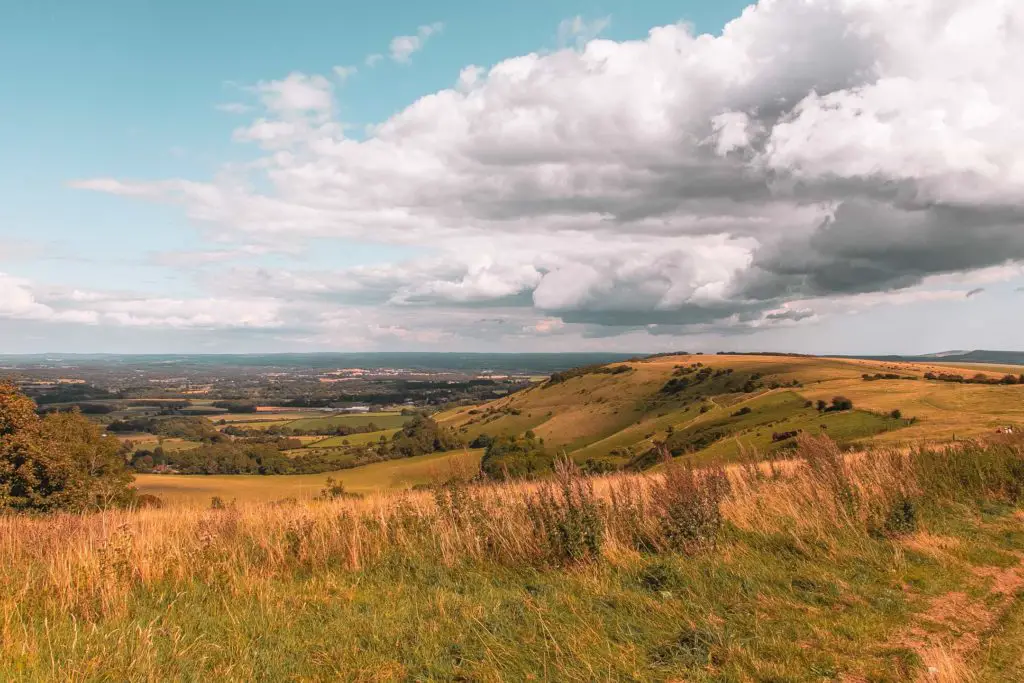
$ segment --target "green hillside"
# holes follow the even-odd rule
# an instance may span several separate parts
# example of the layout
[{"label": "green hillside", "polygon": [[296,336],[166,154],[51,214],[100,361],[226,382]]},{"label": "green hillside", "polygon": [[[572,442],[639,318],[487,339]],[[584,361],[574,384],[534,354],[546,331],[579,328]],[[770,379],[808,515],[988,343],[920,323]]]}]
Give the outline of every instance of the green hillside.
[{"label": "green hillside", "polygon": [[[659,449],[703,463],[733,461],[745,453],[771,454],[791,448],[798,433],[827,434],[843,446],[856,446],[871,442],[942,441],[991,433],[1004,426],[1024,423],[1024,386],[926,380],[926,373],[977,375],[980,369],[938,364],[772,355],[679,355],[657,357],[560,373],[528,389],[487,404],[441,414],[436,418],[470,442],[480,436],[516,436],[532,431],[550,451],[569,453],[576,461],[641,466],[657,462]],[[1015,368],[985,367],[984,371],[993,381]],[[853,409],[835,410],[831,402],[838,397],[850,400]]]}]

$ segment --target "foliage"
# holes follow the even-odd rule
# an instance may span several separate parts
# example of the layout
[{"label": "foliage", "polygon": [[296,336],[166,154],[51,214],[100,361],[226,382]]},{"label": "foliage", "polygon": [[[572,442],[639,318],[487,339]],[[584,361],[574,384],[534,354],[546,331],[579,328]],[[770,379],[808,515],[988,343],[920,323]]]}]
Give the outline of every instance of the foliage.
[{"label": "foliage", "polygon": [[323,488],[322,488],[318,498],[326,501],[344,499],[355,499],[363,497],[359,494],[346,491],[344,483],[340,480],[337,480],[332,477],[328,477]]},{"label": "foliage", "polygon": [[529,477],[550,473],[554,467],[554,458],[546,450],[541,442],[533,436],[531,431],[530,436],[496,436],[487,447],[481,462],[481,471],[488,477],[495,480],[514,479]]},{"label": "foliage", "polygon": [[434,452],[454,450],[463,446],[462,442],[452,430],[439,424],[431,418],[424,415],[418,415],[403,426],[392,438],[390,443],[382,447],[382,454],[388,454],[392,457],[410,457]]},{"label": "foliage", "polygon": [[582,475],[570,459],[559,459],[554,466],[555,479],[541,484],[534,495],[526,499],[526,510],[536,534],[544,544],[543,553],[547,560],[554,564],[567,564],[596,559],[600,556],[604,535],[604,528],[600,505],[594,493],[592,481]]},{"label": "foliage", "polygon": [[98,428],[77,412],[53,412],[40,419],[35,412],[35,404],[11,385],[0,383],[0,508],[27,511],[80,510],[130,504],[134,496],[130,475],[125,468],[120,443],[114,438],[101,435]]},{"label": "foliage", "polygon": [[628,365],[616,365],[612,366],[602,365],[588,365],[553,373],[545,385],[547,387],[553,386],[567,381],[574,378],[590,374],[608,374],[613,375],[631,372],[632,368]]},{"label": "foliage", "polygon": [[926,372],[923,377],[928,380],[946,382],[961,383],[965,384],[1012,385],[1024,383],[1024,374],[1017,376],[1010,374],[1005,374],[1001,377],[991,377],[983,373],[977,373],[971,377],[965,377],[962,375],[954,373],[942,373]]},{"label": "foliage", "polygon": [[723,522],[721,503],[729,491],[729,483],[724,471],[719,468],[698,474],[689,463],[685,464],[666,458],[661,480],[656,480],[651,489],[651,502],[652,510],[658,519],[663,543],[672,549],[690,553],[715,547]]},{"label": "foliage", "polygon": [[168,417],[140,417],[112,421],[107,427],[108,432],[144,432],[164,437],[196,440],[209,439],[217,440],[220,435],[211,421],[205,417],[185,416],[172,416]]}]

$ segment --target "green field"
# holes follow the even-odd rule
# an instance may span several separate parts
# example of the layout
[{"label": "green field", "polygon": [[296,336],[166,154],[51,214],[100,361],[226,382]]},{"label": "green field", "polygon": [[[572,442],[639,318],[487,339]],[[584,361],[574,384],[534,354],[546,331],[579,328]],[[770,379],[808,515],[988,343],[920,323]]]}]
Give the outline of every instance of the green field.
[{"label": "green field", "polygon": [[349,446],[359,446],[378,442],[382,436],[389,441],[398,431],[397,429],[390,429],[371,432],[357,433],[345,436],[336,436],[311,442],[306,445],[307,448],[337,448]]},{"label": "green field", "polygon": [[399,428],[411,419],[411,416],[393,412],[379,412],[381,413],[358,414],[345,414],[314,418],[304,418],[288,422],[286,426],[296,429],[331,429],[344,426],[351,427],[365,427],[371,424],[383,429]]},{"label": "green field", "polygon": [[139,492],[156,495],[168,503],[187,503],[208,504],[212,496],[247,502],[270,501],[293,497],[301,499],[313,497],[320,493],[328,477],[342,481],[348,490],[359,493],[410,488],[415,485],[447,480],[453,473],[476,473],[483,450],[468,450],[463,452],[438,453],[377,463],[331,473],[308,475],[172,475],[142,474],[136,475],[136,484]]}]

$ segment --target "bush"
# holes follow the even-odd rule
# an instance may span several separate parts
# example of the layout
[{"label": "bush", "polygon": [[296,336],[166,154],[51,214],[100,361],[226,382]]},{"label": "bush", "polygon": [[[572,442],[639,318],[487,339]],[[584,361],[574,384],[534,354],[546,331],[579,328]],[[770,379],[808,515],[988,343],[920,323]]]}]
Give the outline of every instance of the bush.
[{"label": "bush", "polygon": [[662,543],[669,548],[689,553],[715,547],[722,524],[721,502],[729,491],[728,479],[721,467],[698,475],[689,463],[685,465],[673,460],[665,460],[663,479],[654,483],[651,489],[651,506],[659,521],[659,527]]},{"label": "bush", "polygon": [[892,506],[885,522],[885,530],[890,535],[903,535],[912,533],[916,531],[918,527],[918,518],[916,504],[908,498],[901,496],[896,500]]},{"label": "bush", "polygon": [[488,446],[482,459],[480,467],[483,474],[492,479],[501,480],[512,478],[525,478],[550,473],[554,466],[554,457],[547,453],[540,441],[530,436],[529,431],[524,437],[505,436],[495,437]]},{"label": "bush", "polygon": [[362,495],[346,491],[345,487],[342,481],[336,480],[332,477],[328,477],[323,488],[317,498],[324,501],[343,499],[355,499],[362,498]]},{"label": "bush", "polygon": [[555,465],[555,481],[544,483],[533,496],[526,500],[527,513],[539,538],[543,539],[545,560],[552,564],[569,564],[595,559],[600,556],[604,535],[604,526],[601,514],[601,506],[594,493],[591,482],[583,476],[570,459],[561,459]]},{"label": "bush", "polygon": [[831,410],[836,411],[850,410],[853,408],[853,404],[852,400],[842,396],[837,396],[832,399]]},{"label": "bush", "polygon": [[889,416],[890,418],[898,420],[902,418],[902,415],[900,410],[899,409],[895,409],[890,412]]}]

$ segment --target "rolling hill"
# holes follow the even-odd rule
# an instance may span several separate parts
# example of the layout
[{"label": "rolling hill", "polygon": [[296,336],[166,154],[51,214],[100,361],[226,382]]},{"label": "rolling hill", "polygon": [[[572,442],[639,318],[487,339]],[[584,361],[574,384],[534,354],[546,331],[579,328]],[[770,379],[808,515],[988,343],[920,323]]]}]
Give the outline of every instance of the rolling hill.
[{"label": "rolling hill", "polygon": [[[945,358],[917,362],[798,356],[730,355],[669,355],[578,369],[553,375],[549,380],[491,403],[442,413],[435,417],[470,441],[480,436],[519,435],[532,431],[548,448],[569,454],[577,461],[642,466],[653,463],[655,444],[663,444],[675,455],[688,454],[698,462],[730,461],[744,452],[768,453],[792,446],[795,433],[826,433],[845,446],[869,442],[902,443],[949,440],[991,433],[1004,426],[1024,423],[1024,385],[972,383],[926,379],[926,374],[972,378],[982,372],[991,383],[1006,375],[1019,376],[1021,367],[992,365],[954,365]],[[852,400],[853,409],[831,410],[835,396]],[[818,410],[819,400],[829,408]]]}]

